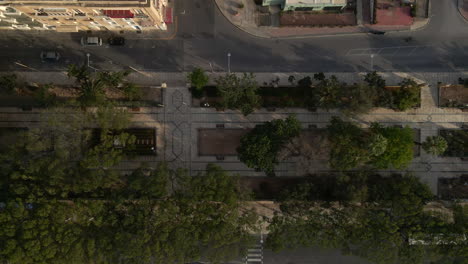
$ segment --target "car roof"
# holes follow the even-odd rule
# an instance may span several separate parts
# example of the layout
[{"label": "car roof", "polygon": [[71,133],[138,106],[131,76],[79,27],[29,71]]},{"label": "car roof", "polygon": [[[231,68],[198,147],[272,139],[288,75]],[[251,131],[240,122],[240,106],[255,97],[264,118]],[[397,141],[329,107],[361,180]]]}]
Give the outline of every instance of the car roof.
[{"label": "car roof", "polygon": [[98,42],[99,41],[99,37],[88,37],[87,40],[89,42]]},{"label": "car roof", "polygon": [[46,51],[45,53],[44,51],[45,58],[56,58],[58,54],[56,51]]}]

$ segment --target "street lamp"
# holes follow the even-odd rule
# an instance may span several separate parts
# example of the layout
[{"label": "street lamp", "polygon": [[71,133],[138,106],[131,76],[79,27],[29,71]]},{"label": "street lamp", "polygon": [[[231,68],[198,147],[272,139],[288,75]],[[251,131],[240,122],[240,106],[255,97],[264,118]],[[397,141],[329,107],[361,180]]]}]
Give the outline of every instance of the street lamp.
[{"label": "street lamp", "polygon": [[230,66],[230,61],[231,53],[229,52],[227,53],[228,63],[228,73],[230,74],[231,73]]},{"label": "street lamp", "polygon": [[90,54],[88,53],[86,54],[87,58],[87,66],[90,67]]},{"label": "street lamp", "polygon": [[372,54],[370,55],[371,59],[371,71],[373,71],[374,65],[373,61],[374,55],[375,54]]}]

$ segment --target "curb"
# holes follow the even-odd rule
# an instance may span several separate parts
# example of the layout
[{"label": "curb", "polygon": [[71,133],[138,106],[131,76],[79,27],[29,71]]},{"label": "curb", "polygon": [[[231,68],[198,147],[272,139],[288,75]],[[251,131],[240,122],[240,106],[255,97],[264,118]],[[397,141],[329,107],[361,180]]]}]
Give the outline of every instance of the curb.
[{"label": "curb", "polygon": [[273,37],[267,36],[263,36],[257,35],[251,32],[250,32],[243,28],[231,22],[231,20],[226,16],[225,11],[224,13],[219,5],[218,6],[217,0],[212,0],[214,1],[216,6],[219,11],[223,16],[229,23],[237,28],[242,31],[252,36],[259,38],[267,39],[271,39]]},{"label": "curb", "polygon": [[468,18],[465,17],[460,10],[460,0],[457,0],[457,10],[459,14],[462,18],[464,21],[468,23]]},{"label": "curb", "polygon": [[[237,25],[232,22],[222,10],[220,6],[218,5],[217,0],[212,0],[216,3],[217,8],[226,20],[232,25],[251,36],[264,39],[273,39],[280,40],[308,38],[332,37],[341,36],[345,36],[360,35],[369,34],[369,31],[365,32],[346,32],[330,34],[325,33],[323,34],[315,34],[295,35],[282,37],[266,36],[262,36],[249,31],[248,30]],[[417,31],[425,28],[429,24],[431,17],[429,16],[425,24],[417,28],[413,29],[409,29],[395,30],[391,30],[385,31],[386,33],[399,32],[408,32]],[[369,30],[369,28],[361,26],[356,26],[361,29],[365,29]],[[429,0],[429,15],[430,13],[431,5]]]}]

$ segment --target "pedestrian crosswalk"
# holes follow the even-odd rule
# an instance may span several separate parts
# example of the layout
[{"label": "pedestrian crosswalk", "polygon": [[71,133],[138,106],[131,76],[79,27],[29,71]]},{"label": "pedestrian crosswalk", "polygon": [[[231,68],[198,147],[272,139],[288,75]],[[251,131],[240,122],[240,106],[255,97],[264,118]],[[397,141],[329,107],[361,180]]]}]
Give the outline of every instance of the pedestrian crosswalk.
[{"label": "pedestrian crosswalk", "polygon": [[254,245],[247,250],[247,255],[245,260],[245,264],[263,264],[263,244],[261,243],[259,243]]}]

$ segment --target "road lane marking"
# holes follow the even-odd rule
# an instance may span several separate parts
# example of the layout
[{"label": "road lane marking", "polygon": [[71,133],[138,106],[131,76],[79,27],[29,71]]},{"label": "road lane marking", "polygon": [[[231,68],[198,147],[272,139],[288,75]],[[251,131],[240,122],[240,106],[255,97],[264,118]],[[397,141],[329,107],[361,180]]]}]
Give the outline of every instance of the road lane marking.
[{"label": "road lane marking", "polygon": [[13,62],[16,64],[23,67],[34,70],[35,71],[39,71],[37,69],[33,68],[18,62]]},{"label": "road lane marking", "polygon": [[426,46],[422,45],[420,46],[396,46],[392,47],[374,48],[366,48],[352,49],[348,50],[345,56],[367,56],[372,54],[384,56],[412,56],[413,53],[418,50],[422,50],[432,46]]}]

